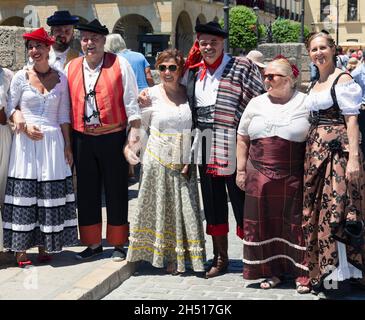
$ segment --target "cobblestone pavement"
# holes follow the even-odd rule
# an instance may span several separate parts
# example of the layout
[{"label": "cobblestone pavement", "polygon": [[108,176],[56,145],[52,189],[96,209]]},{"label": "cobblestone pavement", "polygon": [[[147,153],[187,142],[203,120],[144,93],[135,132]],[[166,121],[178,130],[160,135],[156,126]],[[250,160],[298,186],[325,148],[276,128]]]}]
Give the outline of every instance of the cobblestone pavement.
[{"label": "cobblestone pavement", "polygon": [[[218,277],[210,279],[206,279],[191,272],[181,276],[174,276],[165,274],[163,270],[152,267],[149,263],[143,262],[136,266],[137,272],[116,289],[104,298],[106,300],[210,300],[317,300],[322,297],[311,294],[302,295],[297,293],[294,287],[294,282],[287,282],[280,286],[269,290],[263,290],[259,288],[259,282],[262,280],[248,281],[242,279],[242,245],[240,239],[234,234],[235,226],[233,213],[230,209],[230,218],[229,249],[230,265],[227,273]],[[349,288],[344,288],[339,295],[338,290],[329,297],[336,299],[365,299],[365,292],[355,291],[349,291]],[[207,251],[208,259],[212,259],[212,246],[210,237],[207,237]]]}]

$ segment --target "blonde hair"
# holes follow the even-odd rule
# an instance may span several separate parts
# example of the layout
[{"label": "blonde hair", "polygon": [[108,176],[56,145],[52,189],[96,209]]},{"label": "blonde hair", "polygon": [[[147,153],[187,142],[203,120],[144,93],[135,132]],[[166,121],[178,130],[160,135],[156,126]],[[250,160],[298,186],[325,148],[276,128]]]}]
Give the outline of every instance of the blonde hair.
[{"label": "blonde hair", "polygon": [[279,70],[283,75],[288,76],[292,85],[292,88],[296,88],[298,78],[295,77],[293,71],[292,66],[288,60],[283,58],[278,58],[280,59],[275,59],[268,63],[268,66],[273,66]]}]

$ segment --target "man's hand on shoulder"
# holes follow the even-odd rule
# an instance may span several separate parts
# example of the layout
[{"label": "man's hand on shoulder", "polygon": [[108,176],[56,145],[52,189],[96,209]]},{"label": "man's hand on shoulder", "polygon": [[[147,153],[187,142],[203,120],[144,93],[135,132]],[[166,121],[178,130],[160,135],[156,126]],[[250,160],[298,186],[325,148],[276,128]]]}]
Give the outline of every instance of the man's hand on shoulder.
[{"label": "man's hand on shoulder", "polygon": [[149,98],[148,89],[143,89],[138,96],[138,103],[140,107],[141,108],[150,107],[152,102],[150,96]]}]

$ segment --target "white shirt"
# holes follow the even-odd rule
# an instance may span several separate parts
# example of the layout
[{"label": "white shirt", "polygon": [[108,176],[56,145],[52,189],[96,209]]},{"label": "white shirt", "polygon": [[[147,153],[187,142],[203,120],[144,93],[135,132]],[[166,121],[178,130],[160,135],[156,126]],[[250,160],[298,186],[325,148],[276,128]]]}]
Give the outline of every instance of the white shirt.
[{"label": "white shirt", "polygon": [[[362,95],[362,90],[360,86],[353,80],[346,82],[342,83],[338,83],[335,87],[335,92],[339,107],[341,110],[343,115],[355,115],[359,114],[359,110],[361,105]],[[317,92],[311,90],[305,101],[306,108],[311,111],[325,110],[329,108],[333,105],[333,101],[331,95],[330,90],[325,90]]]},{"label": "white shirt", "polygon": [[[213,74],[210,73],[209,69],[207,69],[206,75],[202,81],[200,81],[200,77],[202,70],[202,68],[198,71],[197,78],[195,85],[195,96],[197,107],[201,107],[214,105],[216,102],[217,95],[219,83],[224,70],[227,64],[231,59],[230,55],[224,54],[222,62],[218,68],[217,68]],[[186,86],[187,80],[188,72],[186,72],[182,81],[182,84]]]},{"label": "white shirt", "polygon": [[309,113],[304,104],[306,94],[296,91],[291,99],[285,104],[275,104],[270,101],[267,93],[261,95],[252,99],[247,106],[241,118],[238,129],[238,134],[242,135],[249,136],[251,140],[276,136],[294,142],[301,142],[305,141],[310,125],[308,121]]},{"label": "white shirt", "polygon": [[192,119],[190,107],[187,101],[179,105],[172,105],[163,95],[161,85],[155,85],[154,87],[148,88],[148,92],[151,99],[151,107],[142,109],[142,127],[145,131],[143,133],[150,131],[150,134],[148,138],[147,151],[153,157],[162,163],[176,163],[174,164],[190,163],[191,147],[191,133]]},{"label": "white shirt", "polygon": [[8,117],[14,112],[16,107],[19,106],[26,122],[35,125],[44,126],[59,127],[59,124],[70,123],[70,102],[67,79],[61,72],[59,72],[60,82],[56,84],[54,88],[50,91],[48,93],[42,94],[34,87],[30,84],[27,75],[27,69],[22,69],[16,73],[11,82],[9,100],[6,110]]},{"label": "white shirt", "polygon": [[7,99],[11,81],[13,76],[13,72],[8,69],[4,68],[0,68],[0,110],[1,110],[6,107],[7,103]]},{"label": "white shirt", "polygon": [[[64,67],[67,59],[67,55],[71,48],[70,47],[68,48],[63,52],[55,51],[52,46],[51,49],[49,53],[49,61],[48,59],[49,64],[52,68],[58,70],[56,71],[64,72]],[[80,53],[79,56],[81,55]]]},{"label": "white shirt", "polygon": [[[141,114],[139,106],[137,101],[138,95],[138,89],[136,79],[133,71],[130,65],[126,59],[120,56],[116,56],[118,57],[122,75],[123,91],[123,99],[127,116],[128,118],[128,123],[134,120],[141,119]],[[103,59],[99,64],[94,70],[90,68],[85,58],[83,60],[84,84],[87,93],[95,87],[96,80],[98,79],[103,61]],[[88,96],[88,99],[85,105],[85,115],[89,117],[93,112],[95,110],[97,110],[95,101],[95,97]],[[91,117],[89,124],[100,124],[99,118]],[[69,64],[67,64],[65,68],[65,73],[67,77],[68,72],[68,68]]]}]

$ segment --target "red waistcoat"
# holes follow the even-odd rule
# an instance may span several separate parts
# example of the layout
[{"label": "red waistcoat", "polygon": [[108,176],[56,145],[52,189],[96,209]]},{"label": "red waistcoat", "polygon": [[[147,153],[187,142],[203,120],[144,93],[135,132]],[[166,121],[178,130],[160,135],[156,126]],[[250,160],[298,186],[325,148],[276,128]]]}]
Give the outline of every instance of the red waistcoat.
[{"label": "red waistcoat", "polygon": [[[115,54],[105,53],[102,67],[95,88],[95,98],[97,110],[100,112],[100,119],[101,125],[114,125],[121,124],[123,127],[127,121],[127,117],[124,104],[123,97],[124,90],[123,89],[122,74],[118,58]],[[71,107],[71,120],[73,129],[80,132],[84,132],[85,128],[84,116],[85,112],[85,99],[86,93],[84,81],[83,64],[83,57],[78,57],[71,61],[68,68],[68,81],[70,93]]]}]

